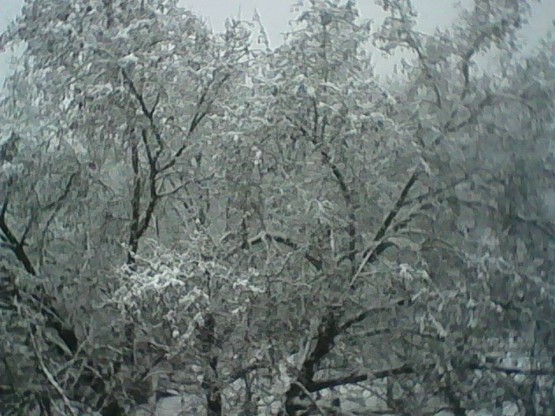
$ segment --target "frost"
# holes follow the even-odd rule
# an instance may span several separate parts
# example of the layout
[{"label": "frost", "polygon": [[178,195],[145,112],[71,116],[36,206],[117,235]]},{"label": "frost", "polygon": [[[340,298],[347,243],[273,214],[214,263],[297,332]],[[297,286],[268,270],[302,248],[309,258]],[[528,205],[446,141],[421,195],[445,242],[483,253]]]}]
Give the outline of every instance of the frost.
[{"label": "frost", "polygon": [[19,163],[3,162],[0,166],[0,175],[2,175],[3,179],[9,179],[15,177],[24,172],[24,168],[23,164]]},{"label": "frost", "polygon": [[[354,1],[297,1],[300,15],[280,47],[269,49],[259,15],[250,22],[229,19],[224,34],[212,33],[205,23],[172,0],[129,2],[71,0],[63,2],[33,1],[0,43],[20,42],[26,46],[0,100],[0,334],[0,353],[14,358],[0,364],[0,385],[11,386],[0,397],[2,413],[35,414],[50,396],[52,412],[63,414],[106,413],[109,402],[121,403],[120,414],[133,414],[134,401],[151,404],[163,392],[198,395],[201,407],[180,409],[183,414],[203,414],[209,402],[223,415],[296,413],[430,413],[463,407],[469,415],[492,410],[493,402],[528,403],[538,415],[553,407],[551,358],[554,307],[551,193],[555,154],[550,151],[554,130],[554,75],[549,43],[523,60],[513,51],[527,8],[522,1],[480,0],[449,27],[433,33],[418,33],[416,10],[406,0],[382,0],[387,17],[375,30],[358,16]],[[376,76],[368,51],[370,42],[385,51],[411,51],[388,80]],[[72,404],[78,396],[91,412]],[[482,58],[500,69],[483,68]]]}]

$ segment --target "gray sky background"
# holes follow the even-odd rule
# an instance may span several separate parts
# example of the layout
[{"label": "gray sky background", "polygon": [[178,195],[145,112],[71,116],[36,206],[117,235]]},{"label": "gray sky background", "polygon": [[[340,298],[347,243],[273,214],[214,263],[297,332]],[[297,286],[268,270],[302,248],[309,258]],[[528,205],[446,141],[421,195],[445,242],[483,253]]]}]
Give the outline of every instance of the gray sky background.
[{"label": "gray sky background", "polygon": [[[251,19],[255,9],[258,10],[265,28],[269,35],[272,47],[278,46],[281,42],[283,33],[287,31],[288,22],[293,15],[290,10],[294,0],[181,0],[181,4],[193,10],[197,15],[204,16],[215,31],[221,31],[226,17],[240,17],[244,19]],[[419,30],[430,33],[439,25],[443,27],[448,26],[456,17],[455,3],[466,5],[472,4],[472,0],[412,0],[419,13]],[[552,22],[555,18],[555,0],[543,0],[542,4],[534,4],[532,17],[529,24],[523,31],[529,50],[553,27]],[[4,30],[12,19],[19,13],[24,0],[0,0],[0,33]],[[384,14],[373,0],[358,0],[358,5],[362,17],[373,19],[377,25],[382,21]],[[0,85],[2,85],[5,77],[9,70],[10,53],[0,51]],[[392,66],[384,63],[379,55],[375,55],[374,59],[378,67],[378,72],[386,72]]]}]

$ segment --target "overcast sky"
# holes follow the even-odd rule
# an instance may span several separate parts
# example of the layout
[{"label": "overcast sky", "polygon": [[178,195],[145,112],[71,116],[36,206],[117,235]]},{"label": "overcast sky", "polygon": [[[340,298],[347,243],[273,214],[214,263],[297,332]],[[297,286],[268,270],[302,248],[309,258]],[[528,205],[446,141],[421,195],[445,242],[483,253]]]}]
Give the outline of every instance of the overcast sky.
[{"label": "overcast sky", "polygon": [[[273,46],[279,45],[282,39],[282,35],[287,29],[288,22],[291,17],[291,6],[294,0],[181,0],[181,4],[191,9],[199,15],[204,16],[215,31],[222,30],[225,18],[230,16],[251,19],[255,9],[257,9]],[[455,0],[412,0],[419,13],[419,30],[426,32],[432,32],[438,25],[447,26],[456,18]],[[524,29],[524,35],[529,45],[534,45],[552,26],[552,21],[555,17],[555,0],[543,0],[542,4],[534,6],[534,12],[529,26]],[[0,0],[0,32],[4,30],[9,22],[16,16],[24,0]],[[373,19],[376,23],[380,23],[384,15],[380,8],[376,6],[374,0],[358,0],[358,6],[363,17]],[[9,68],[9,53],[0,51],[0,86]],[[463,5],[472,4],[472,0],[459,0]],[[375,61],[379,64],[380,57],[376,56]]]}]

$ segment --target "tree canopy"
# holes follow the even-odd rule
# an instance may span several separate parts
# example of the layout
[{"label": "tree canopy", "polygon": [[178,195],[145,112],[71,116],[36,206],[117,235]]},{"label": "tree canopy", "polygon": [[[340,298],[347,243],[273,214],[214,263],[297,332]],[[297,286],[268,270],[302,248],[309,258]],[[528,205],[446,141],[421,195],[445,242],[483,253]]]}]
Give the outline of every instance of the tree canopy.
[{"label": "tree canopy", "polygon": [[[181,400],[182,414],[231,415],[495,415],[550,416],[555,406],[555,215],[553,185],[555,166],[555,46],[549,38],[530,57],[518,58],[519,32],[531,10],[521,0],[475,0],[452,27],[424,35],[414,28],[419,15],[409,0],[379,0],[388,16],[380,27],[360,18],[354,1],[312,0],[303,5],[281,47],[269,49],[260,21],[227,21],[225,33],[211,33],[204,22],[173,0],[26,0],[22,14],[0,38],[0,47],[24,46],[0,104],[0,415],[124,415],[159,412],[167,395]],[[385,79],[374,74],[370,43],[388,55],[399,49],[408,53],[399,75]],[[480,62],[496,62],[500,70],[488,71]]]}]

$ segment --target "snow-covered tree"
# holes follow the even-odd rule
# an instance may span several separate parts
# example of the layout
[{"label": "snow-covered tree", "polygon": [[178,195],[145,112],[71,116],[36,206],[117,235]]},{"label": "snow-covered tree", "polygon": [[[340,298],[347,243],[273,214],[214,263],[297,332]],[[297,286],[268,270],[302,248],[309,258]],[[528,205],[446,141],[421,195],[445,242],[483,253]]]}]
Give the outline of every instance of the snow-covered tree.
[{"label": "snow-covered tree", "polygon": [[[0,369],[1,413],[128,415],[139,406],[151,412],[165,392],[201,397],[207,415],[437,414],[442,411],[458,416],[511,409],[521,415],[548,415],[553,403],[554,286],[552,280],[554,220],[552,193],[555,73],[552,43],[545,42],[535,56],[520,60],[513,55],[530,7],[518,0],[476,0],[453,27],[428,35],[415,31],[417,13],[408,0],[381,0],[389,15],[378,29],[359,18],[354,1],[314,0],[301,8],[283,45],[273,50],[250,44],[252,24],[229,20],[224,34],[211,34],[199,19],[170,0],[117,1],[75,0],[64,2],[27,0],[21,16],[0,39],[7,45],[21,43],[25,49],[1,101],[0,326],[3,359]],[[387,83],[375,75],[368,51],[371,41],[386,53],[401,47],[409,53],[398,81]],[[485,58],[499,60],[500,70],[492,74],[478,65]]]}]

